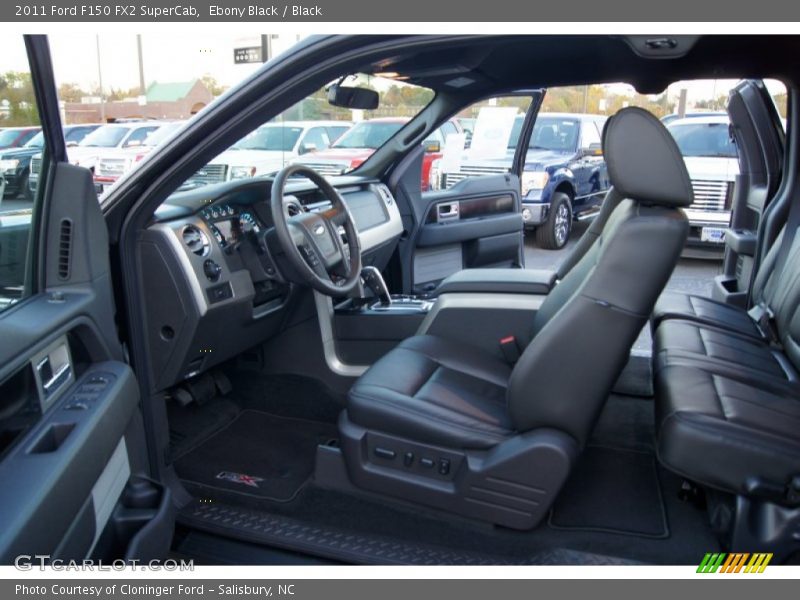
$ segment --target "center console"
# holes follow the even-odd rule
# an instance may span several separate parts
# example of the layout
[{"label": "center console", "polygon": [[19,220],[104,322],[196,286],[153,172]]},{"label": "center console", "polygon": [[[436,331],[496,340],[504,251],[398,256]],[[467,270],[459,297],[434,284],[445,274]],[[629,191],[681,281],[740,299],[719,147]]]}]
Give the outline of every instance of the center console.
[{"label": "center console", "polygon": [[475,269],[463,270],[446,279],[431,293],[424,296],[390,295],[378,270],[367,267],[362,274],[364,293],[358,298],[350,298],[334,305],[328,297],[317,295],[316,300],[326,358],[330,368],[341,375],[357,377],[369,366],[406,338],[427,334],[439,336],[482,348],[503,359],[500,340],[513,337],[521,349],[530,341],[533,318],[546,296],[555,284],[556,276],[553,271],[516,269]]}]

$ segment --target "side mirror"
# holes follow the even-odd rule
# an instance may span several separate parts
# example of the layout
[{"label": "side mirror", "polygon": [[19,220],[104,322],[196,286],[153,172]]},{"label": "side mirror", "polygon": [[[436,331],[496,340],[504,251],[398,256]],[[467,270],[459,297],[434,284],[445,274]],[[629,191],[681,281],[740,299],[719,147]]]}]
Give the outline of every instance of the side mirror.
[{"label": "side mirror", "polygon": [[299,149],[299,154],[305,154],[316,151],[318,149],[317,148],[316,144],[312,143],[302,143]]},{"label": "side mirror", "polygon": [[373,110],[379,107],[379,95],[376,91],[365,88],[348,87],[335,84],[328,87],[327,97],[329,104],[338,107],[352,109]]},{"label": "side mirror", "polygon": [[441,145],[439,141],[433,140],[427,140],[423,142],[424,151],[427,153],[437,153],[441,151]]},{"label": "side mirror", "polygon": [[602,145],[599,143],[592,143],[587,147],[582,149],[582,154],[585,156],[602,156],[603,154]]},{"label": "side mirror", "polygon": [[73,141],[69,141],[65,143],[67,148],[73,147],[77,147],[78,146],[78,142]]}]

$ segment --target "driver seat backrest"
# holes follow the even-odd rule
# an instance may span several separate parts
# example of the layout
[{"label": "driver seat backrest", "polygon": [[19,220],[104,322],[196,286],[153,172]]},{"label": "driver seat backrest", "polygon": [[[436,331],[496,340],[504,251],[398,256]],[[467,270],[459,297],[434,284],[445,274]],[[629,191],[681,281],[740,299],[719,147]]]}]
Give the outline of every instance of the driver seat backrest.
[{"label": "driver seat backrest", "polygon": [[[563,280],[569,272],[581,259],[592,246],[602,232],[614,210],[623,198],[612,185],[607,191],[598,213],[592,220],[589,226],[580,238],[570,253],[558,266],[556,270],[556,280]],[[605,148],[606,132],[613,117],[609,117],[604,124],[601,136],[602,147]]]},{"label": "driver seat backrest", "polygon": [[561,429],[583,445],[611,389],[628,359],[630,349],[647,321],[656,301],[666,284],[682,251],[689,229],[683,208],[693,202],[692,186],[681,154],[672,137],[660,121],[643,109],[632,107],[619,111],[609,122],[604,142],[611,183],[623,199],[614,209],[601,233],[577,263],[549,294],[534,319],[532,341],[524,351],[512,372],[507,393],[507,403],[512,422],[517,431],[545,428]]}]

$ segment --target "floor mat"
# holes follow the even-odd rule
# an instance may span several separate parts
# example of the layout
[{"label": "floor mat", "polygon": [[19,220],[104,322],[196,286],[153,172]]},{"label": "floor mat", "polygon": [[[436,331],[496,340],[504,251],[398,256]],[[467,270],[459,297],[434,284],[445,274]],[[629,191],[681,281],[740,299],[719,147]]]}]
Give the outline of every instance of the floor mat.
[{"label": "floor mat", "polygon": [[633,350],[626,365],[615,384],[612,390],[613,393],[632,396],[651,397],[654,395],[653,385],[652,360],[651,351],[641,351]]},{"label": "floor mat", "polygon": [[654,414],[655,406],[652,399],[612,394],[608,399],[590,437],[589,446],[600,446],[654,453],[655,449],[655,418]]},{"label": "floor mat", "polygon": [[656,538],[666,538],[669,534],[666,513],[657,471],[655,456],[651,453],[599,446],[588,446],[559,496],[549,518],[549,525],[557,529],[597,531]]},{"label": "floor mat", "polygon": [[296,375],[265,375],[257,371],[239,370],[230,372],[229,376],[234,388],[234,394],[244,409],[249,409],[287,417],[333,423],[337,422],[338,416],[344,407],[345,397],[337,395],[317,380]]},{"label": "floor mat", "polygon": [[311,475],[313,471],[317,445],[337,436],[335,425],[300,419],[279,417],[259,411],[244,410],[235,420],[179,459],[174,466],[181,479],[201,486],[283,503],[291,500]]}]

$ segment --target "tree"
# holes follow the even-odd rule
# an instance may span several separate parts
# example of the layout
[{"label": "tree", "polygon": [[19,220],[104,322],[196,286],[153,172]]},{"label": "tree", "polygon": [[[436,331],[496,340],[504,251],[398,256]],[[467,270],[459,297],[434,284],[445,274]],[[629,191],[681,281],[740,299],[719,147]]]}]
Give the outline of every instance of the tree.
[{"label": "tree", "polygon": [[777,93],[773,95],[773,99],[775,103],[781,117],[786,118],[787,114],[787,100],[788,98],[787,93],[783,92],[784,93]]},{"label": "tree", "polygon": [[58,93],[59,99],[65,102],[80,102],[82,98],[89,95],[86,91],[81,88],[77,83],[62,83],[58,89]]},{"label": "tree", "polygon": [[6,118],[1,120],[2,126],[15,126],[38,125],[40,122],[30,73],[10,71],[0,75],[0,102],[7,101],[8,111]]},{"label": "tree", "polygon": [[200,79],[200,80],[212,94],[212,96],[216,97],[222,94],[227,88],[218,82],[216,78],[209,74],[204,74]]}]

